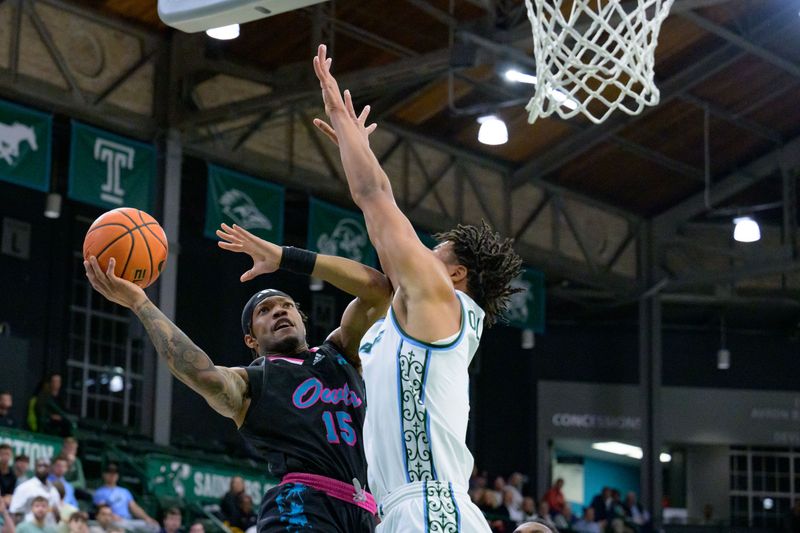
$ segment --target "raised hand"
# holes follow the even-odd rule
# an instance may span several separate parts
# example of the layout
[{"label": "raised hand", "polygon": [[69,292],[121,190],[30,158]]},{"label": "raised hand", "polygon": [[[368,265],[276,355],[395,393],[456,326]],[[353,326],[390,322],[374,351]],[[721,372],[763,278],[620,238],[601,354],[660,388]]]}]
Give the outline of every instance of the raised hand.
[{"label": "raised hand", "polygon": [[93,288],[109,300],[125,307],[132,309],[148,300],[147,296],[142,288],[135,284],[118,277],[114,274],[115,258],[110,258],[107,271],[103,272],[98,263],[96,257],[91,256],[88,261],[83,262],[87,277]]},{"label": "raised hand", "polygon": [[244,273],[240,278],[243,283],[260,275],[277,271],[280,265],[283,249],[279,246],[262,239],[235,224],[231,227],[223,223],[220,229],[216,230],[216,235],[222,240],[218,242],[218,246],[222,249],[238,253],[247,253],[253,260],[253,267]]},{"label": "raised hand", "polygon": [[[377,124],[373,123],[367,126],[366,122],[371,109],[369,105],[365,106],[360,114],[356,115],[350,91],[345,89],[343,97],[339,88],[338,83],[330,71],[332,59],[327,57],[327,47],[323,44],[318,47],[318,55],[314,57],[313,62],[314,69],[320,83],[326,113],[330,118],[334,113],[343,112],[358,128],[367,142],[370,134],[377,128]],[[313,124],[338,146],[338,137],[334,128],[321,119],[314,119]]]}]

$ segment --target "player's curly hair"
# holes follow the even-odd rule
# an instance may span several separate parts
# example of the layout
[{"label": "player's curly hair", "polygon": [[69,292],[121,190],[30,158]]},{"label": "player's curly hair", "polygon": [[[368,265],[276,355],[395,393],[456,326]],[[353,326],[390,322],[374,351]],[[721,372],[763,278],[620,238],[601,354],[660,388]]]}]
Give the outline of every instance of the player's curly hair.
[{"label": "player's curly hair", "polygon": [[522,272],[522,260],[513,249],[513,239],[502,238],[483,220],[480,226],[460,224],[451,230],[433,235],[438,242],[449,241],[453,243],[453,249],[459,263],[467,268],[467,288],[470,295],[486,313],[485,325],[490,327],[503,318],[503,314],[507,309],[511,295],[523,289],[510,287],[510,282]]}]

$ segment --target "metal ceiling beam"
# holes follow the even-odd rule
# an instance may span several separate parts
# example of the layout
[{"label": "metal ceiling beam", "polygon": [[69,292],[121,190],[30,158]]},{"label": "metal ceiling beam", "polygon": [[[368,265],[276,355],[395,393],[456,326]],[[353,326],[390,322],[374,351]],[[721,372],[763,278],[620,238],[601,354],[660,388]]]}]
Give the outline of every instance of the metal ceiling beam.
[{"label": "metal ceiling beam", "polygon": [[[718,181],[712,188],[710,194],[710,206],[716,205],[780,170],[782,165],[789,169],[800,166],[800,135],[783,146],[772,151],[739,170]],[[705,193],[701,191],[686,200],[655,217],[654,226],[658,228],[659,239],[669,238],[676,233],[681,224],[708,210],[705,199]]]},{"label": "metal ceiling beam", "polygon": [[707,108],[711,114],[740,128],[777,144],[782,143],[783,139],[781,134],[777,131],[746,118],[740,114],[732,113],[715,104],[687,93],[679,97],[680,100],[690,103],[702,109]]},{"label": "metal ceiling beam", "polygon": [[[546,150],[545,155],[528,162],[515,171],[512,177],[512,184],[515,188],[525,183],[534,177],[542,178],[587,152],[602,142],[607,141],[633,122],[652,113],[656,108],[648,108],[638,115],[632,116],[619,112],[603,123],[589,127]],[[730,45],[720,49],[698,62],[694,63],[684,70],[661,84],[661,106],[737,61],[742,55],[734,46]]]},{"label": "metal ceiling beam", "polygon": [[800,65],[797,64],[753,42],[748,36],[744,36],[734,32],[705,18],[694,12],[689,11],[681,13],[681,17],[690,21],[699,27],[722,38],[731,43],[773,65],[785,71],[795,77],[800,78]]},{"label": "metal ceiling beam", "polygon": [[[634,121],[650,114],[657,108],[648,108],[636,117],[618,113],[604,123],[590,127],[576,135],[571,136],[554,147],[548,149],[545,155],[524,165],[514,172],[512,179],[513,186],[517,187],[533,177],[542,178],[568,162],[582,155],[600,143],[607,140]],[[701,60],[692,64],[666,81],[659,83],[661,94],[661,105],[666,103],[684,94],[692,88],[731,65],[741,58],[743,54],[735,45],[729,44],[708,55]],[[772,23],[785,18],[786,6],[772,17],[761,22],[754,30],[753,34],[758,36],[773,30]]]},{"label": "metal ceiling beam", "polygon": [[[457,147],[417,132],[412,131],[402,126],[388,122],[380,123],[380,128],[389,131],[406,138],[411,141],[420,143],[449,154],[454,155],[463,160],[501,172],[506,173],[512,168],[510,164],[481,155],[476,151]],[[641,222],[641,217],[619,208],[602,202],[594,198],[576,192],[546,181],[535,179],[530,183],[553,195],[562,196],[600,209],[630,222],[637,223]]]},{"label": "metal ceiling beam", "polygon": [[[424,55],[400,60],[387,65],[341,74],[339,78],[339,87],[348,88],[356,95],[366,90],[375,91],[387,87],[395,88],[404,84],[417,84],[422,80],[441,74],[449,68],[449,50],[443,49]],[[259,113],[279,107],[312,99],[320,100],[318,82],[309,80],[302,86],[295,85],[279,88],[270,95],[255,97],[198,111],[185,118],[179,126],[183,128],[188,128],[236,119],[249,114]]]}]

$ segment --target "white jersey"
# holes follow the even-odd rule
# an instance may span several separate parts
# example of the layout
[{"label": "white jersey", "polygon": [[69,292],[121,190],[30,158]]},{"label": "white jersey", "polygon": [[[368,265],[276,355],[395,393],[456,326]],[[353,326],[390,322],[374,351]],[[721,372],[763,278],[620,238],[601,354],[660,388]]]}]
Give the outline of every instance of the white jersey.
[{"label": "white jersey", "polygon": [[366,385],[368,406],[364,430],[364,443],[368,466],[369,487],[379,504],[392,499],[387,497],[408,485],[420,482],[440,482],[452,488],[452,493],[466,493],[474,460],[465,443],[469,411],[469,382],[468,367],[477,349],[482,331],[485,313],[471,298],[462,292],[456,291],[461,304],[461,329],[451,338],[432,344],[416,340],[403,331],[390,308],[385,319],[375,323],[364,336],[359,350]]}]

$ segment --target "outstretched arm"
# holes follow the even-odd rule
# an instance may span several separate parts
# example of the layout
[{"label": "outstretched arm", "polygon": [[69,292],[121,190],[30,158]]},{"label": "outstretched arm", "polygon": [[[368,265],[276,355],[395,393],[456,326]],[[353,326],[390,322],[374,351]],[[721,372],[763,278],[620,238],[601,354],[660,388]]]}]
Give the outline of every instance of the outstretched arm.
[{"label": "outstretched arm", "polygon": [[[353,361],[357,360],[358,345],[362,337],[373,323],[386,313],[391,299],[392,288],[387,278],[377,270],[352,260],[336,256],[318,254],[311,275],[327,282],[355,297],[342,316],[340,327],[328,337],[344,350],[346,356]],[[216,232],[221,241],[217,244],[223,249],[250,255],[253,260],[253,267],[241,276],[241,281],[247,281],[261,274],[276,272],[280,267],[284,251],[282,247],[262,239],[237,225],[231,226],[222,223],[221,229]]]},{"label": "outstretched arm", "polygon": [[114,275],[114,259],[110,259],[107,271],[103,273],[95,257],[90,257],[89,261],[84,262],[87,277],[94,288],[109,300],[132,310],[143,324],[160,357],[166,361],[173,375],[196,392],[205,398],[211,407],[219,413],[234,420],[238,426],[242,424],[249,404],[247,376],[243,369],[232,369],[214,365],[210,358],[151,302],[142,289],[136,285]]},{"label": "outstretched arm", "polygon": [[[420,325],[411,326],[423,337],[432,337],[424,340],[434,340],[453,333],[453,324],[459,324],[459,307],[448,272],[443,264],[420,241],[410,222],[396,204],[390,182],[368,143],[368,134],[375,128],[366,126],[367,107],[360,116],[356,115],[349,91],[345,91],[343,98],[336,81],[330,71],[331,59],[327,58],[325,46],[321,45],[314,61],[314,69],[320,81],[326,112],[330,119],[332,127],[317,119],[314,124],[339,145],[341,158],[353,200],[363,212],[370,238],[378,253],[383,267],[404,302],[415,306],[414,313],[420,320]],[[438,318],[435,324],[443,324],[446,331],[425,327],[432,322],[428,318]]]}]

